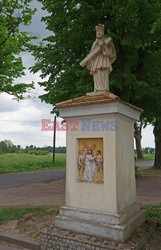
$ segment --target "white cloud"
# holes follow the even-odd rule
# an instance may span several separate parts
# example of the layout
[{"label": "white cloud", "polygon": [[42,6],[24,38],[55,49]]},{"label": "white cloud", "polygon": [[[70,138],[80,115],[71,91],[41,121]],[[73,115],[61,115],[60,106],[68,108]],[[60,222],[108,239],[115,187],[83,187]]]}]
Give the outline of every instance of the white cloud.
[{"label": "white cloud", "polygon": [[[32,144],[36,146],[52,145],[53,137],[53,132],[40,131],[42,126],[41,121],[43,119],[49,119],[53,120],[53,114],[51,114],[52,106],[41,101],[37,98],[40,94],[44,93],[43,89],[38,85],[36,83],[36,88],[33,92],[36,99],[28,99],[18,102],[12,99],[12,97],[4,93],[0,95],[0,141],[7,139],[7,140],[11,140],[14,144],[18,145],[19,144],[24,147]],[[56,146],[65,146],[65,132],[61,131],[57,131]],[[37,75],[30,74],[31,78],[29,79],[34,79],[35,82],[40,80],[38,73]],[[58,121],[61,122],[61,120],[59,117]],[[29,77],[29,75],[26,76]]]}]

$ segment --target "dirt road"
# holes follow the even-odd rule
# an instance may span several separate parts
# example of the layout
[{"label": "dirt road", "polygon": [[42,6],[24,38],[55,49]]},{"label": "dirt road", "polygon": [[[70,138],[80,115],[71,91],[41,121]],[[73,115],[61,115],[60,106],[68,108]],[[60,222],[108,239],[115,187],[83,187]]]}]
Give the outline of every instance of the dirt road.
[{"label": "dirt road", "polygon": [[[37,205],[58,204],[63,205],[65,202],[65,179],[60,179],[62,180],[47,181],[47,182],[31,184],[20,187],[11,188],[6,189],[2,189],[0,192],[0,206],[17,205]],[[153,204],[160,203],[161,201],[161,178],[148,178],[144,179],[141,179],[137,180],[137,196],[139,201],[145,204]]]}]

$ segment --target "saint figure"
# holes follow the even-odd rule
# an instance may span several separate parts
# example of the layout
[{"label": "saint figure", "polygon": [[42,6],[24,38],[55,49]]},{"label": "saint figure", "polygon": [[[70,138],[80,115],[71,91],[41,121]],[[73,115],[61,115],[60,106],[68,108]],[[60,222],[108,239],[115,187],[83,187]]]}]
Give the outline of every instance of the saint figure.
[{"label": "saint figure", "polygon": [[97,27],[96,25],[96,39],[92,46],[91,50],[87,57],[80,63],[80,65],[87,68],[93,76],[94,82],[94,90],[95,92],[100,91],[109,91],[109,75],[112,71],[112,65],[113,63],[116,59],[116,51],[111,37],[105,37],[104,34],[104,25],[100,24],[99,23]]},{"label": "saint figure", "polygon": [[85,163],[85,174],[84,179],[88,181],[92,181],[94,176],[95,166],[95,157],[92,156],[92,152],[90,149],[87,153]]}]

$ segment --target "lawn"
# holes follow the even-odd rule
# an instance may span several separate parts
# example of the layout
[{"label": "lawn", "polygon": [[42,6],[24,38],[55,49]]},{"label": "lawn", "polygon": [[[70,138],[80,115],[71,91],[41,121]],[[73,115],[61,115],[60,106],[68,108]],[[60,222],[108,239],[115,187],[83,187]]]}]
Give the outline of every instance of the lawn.
[{"label": "lawn", "polygon": [[150,218],[156,220],[158,228],[159,227],[161,227],[161,204],[159,204],[157,205],[148,206],[144,207],[144,208],[146,215]]},{"label": "lawn", "polygon": [[0,173],[7,173],[26,172],[42,170],[47,170],[61,168],[65,168],[66,164],[66,155],[64,154],[56,154],[56,159],[55,164],[53,164],[52,159],[52,154],[43,155],[23,154],[7,154],[3,155],[0,155]]},{"label": "lawn", "polygon": [[45,215],[45,214],[52,215],[54,213],[58,213],[60,208],[61,207],[57,205],[55,206],[44,206],[26,207],[25,206],[19,207],[6,207],[0,208],[0,224],[2,224],[8,221],[13,220],[18,220],[22,218],[27,214],[32,214],[33,216],[35,215],[39,217],[41,217]]},{"label": "lawn", "polygon": [[[154,156],[156,155],[152,154],[144,154],[144,160],[154,160]],[[140,161],[140,159],[135,160],[138,161]],[[136,159],[137,157],[137,155],[135,154]]]},{"label": "lawn", "polygon": [[156,155],[153,154],[144,154],[144,159],[147,160],[154,160],[154,156]]}]

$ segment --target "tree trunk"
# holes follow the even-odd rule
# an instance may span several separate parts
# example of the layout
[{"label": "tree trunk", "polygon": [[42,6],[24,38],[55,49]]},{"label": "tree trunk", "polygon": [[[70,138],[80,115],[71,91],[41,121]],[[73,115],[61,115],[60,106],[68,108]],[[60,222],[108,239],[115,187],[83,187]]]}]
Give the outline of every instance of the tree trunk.
[{"label": "tree trunk", "polygon": [[142,134],[142,130],[143,122],[138,123],[140,124],[136,123],[134,125],[134,134],[136,145],[137,158],[140,159],[144,159],[144,156],[143,155],[141,143],[142,136],[141,132]]},{"label": "tree trunk", "polygon": [[156,123],[154,127],[153,134],[154,132],[155,142],[155,156],[154,165],[153,167],[157,169],[161,169],[161,125],[160,127],[156,121]]}]

